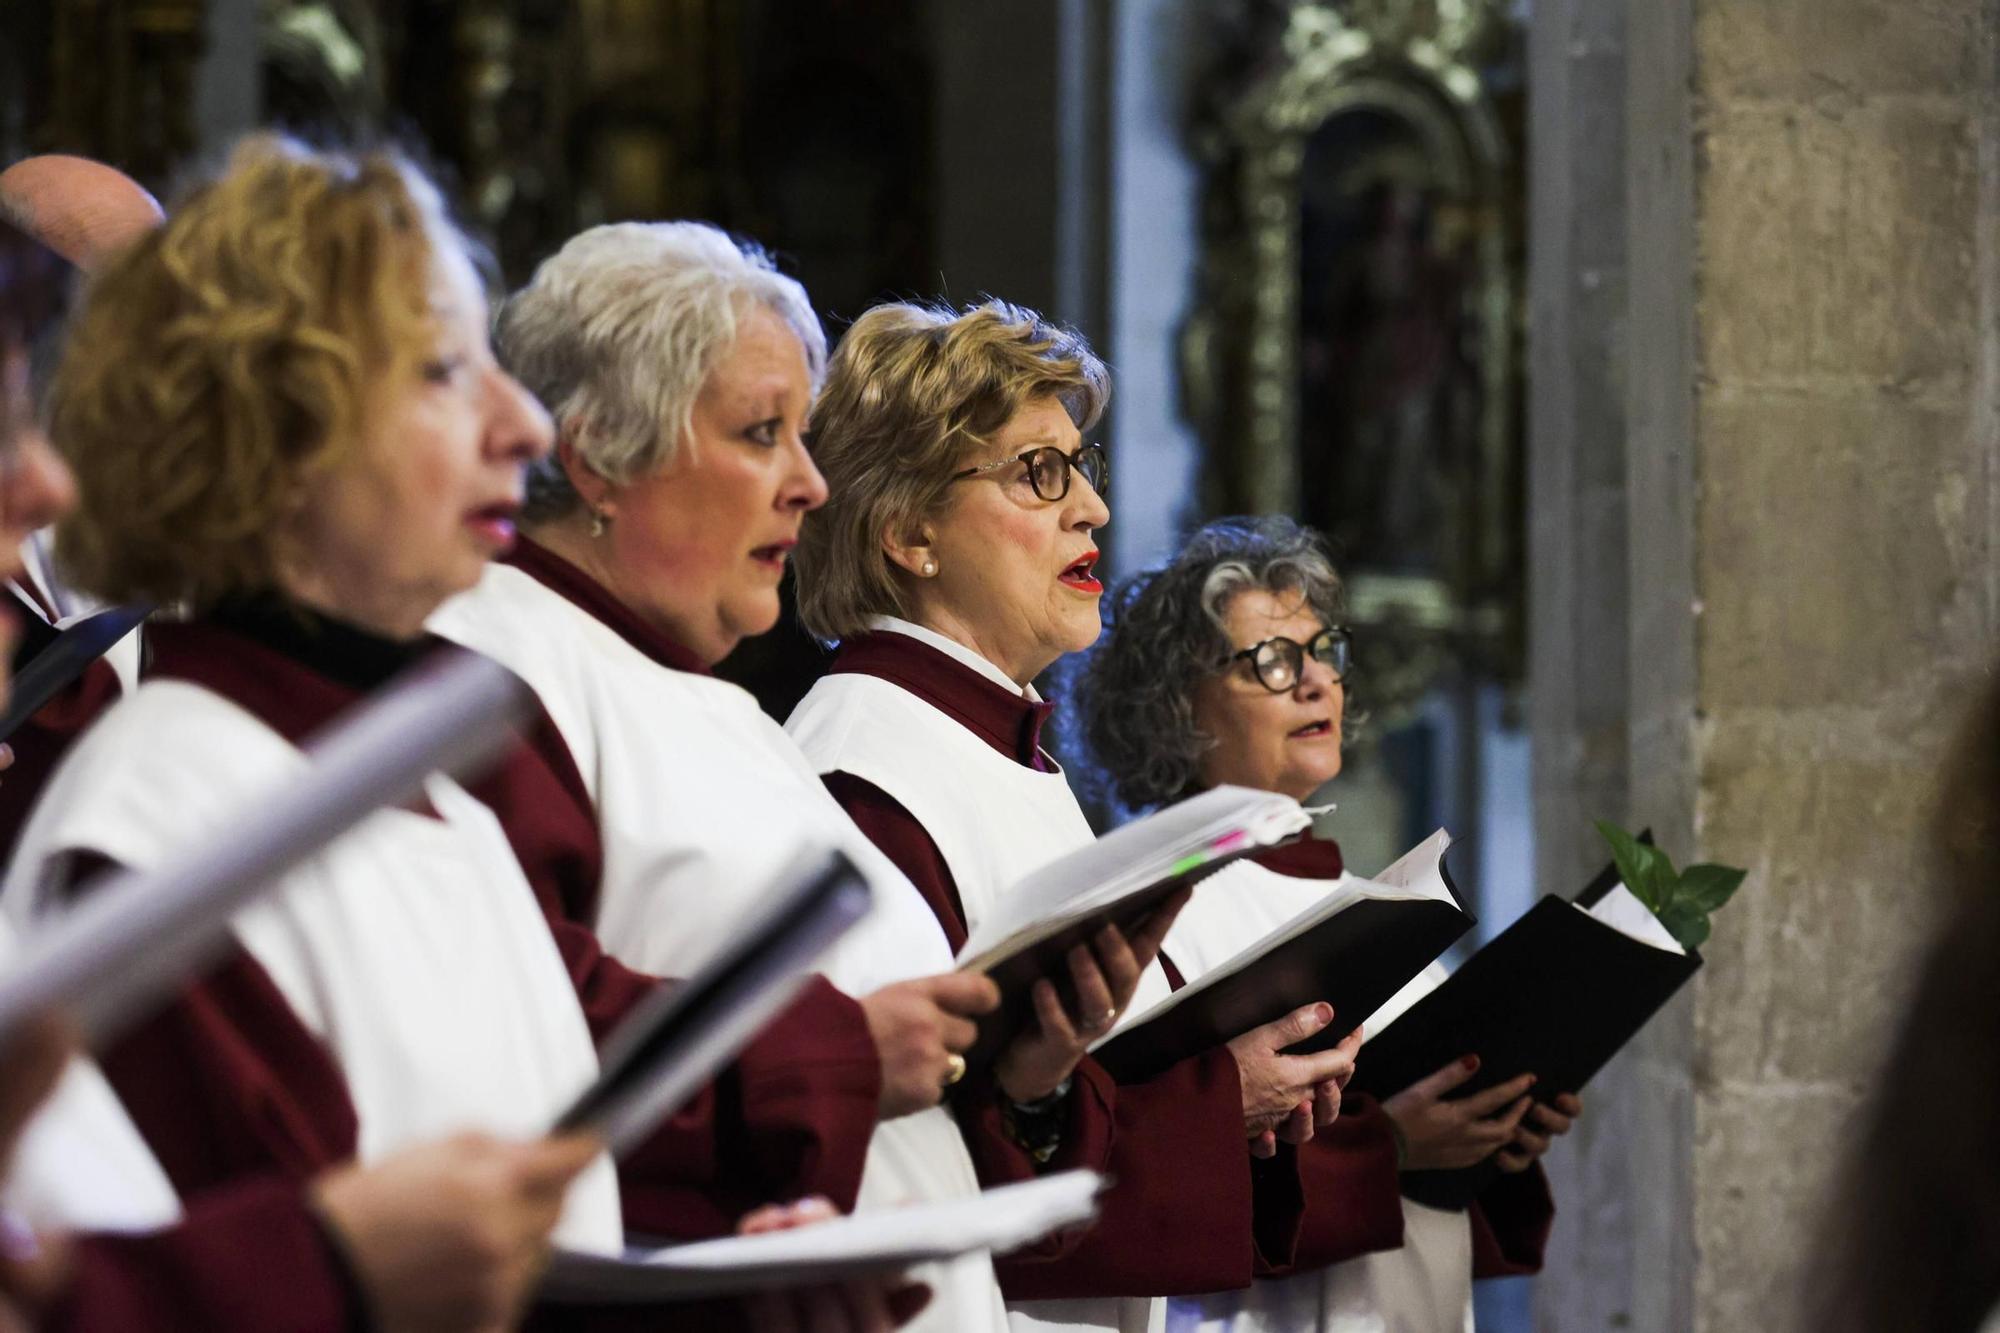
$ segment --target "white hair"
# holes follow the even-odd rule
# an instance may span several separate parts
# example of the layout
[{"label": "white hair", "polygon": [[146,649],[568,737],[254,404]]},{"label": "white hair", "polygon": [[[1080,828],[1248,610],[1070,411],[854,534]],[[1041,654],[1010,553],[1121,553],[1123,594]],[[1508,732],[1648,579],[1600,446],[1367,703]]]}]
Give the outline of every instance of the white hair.
[{"label": "white hair", "polygon": [[[505,302],[496,320],[495,343],[501,362],[546,404],[564,438],[595,471],[616,484],[628,484],[672,465],[690,431],[694,402],[716,363],[735,341],[739,316],[754,302],[779,315],[802,342],[815,394],[826,369],[826,337],[800,283],[778,272],[759,246],[734,239],[709,223],[682,222],[606,224],[581,233],[539,266],[529,283]],[[574,508],[578,499],[553,455],[537,464],[530,477],[530,518],[551,519]]]}]

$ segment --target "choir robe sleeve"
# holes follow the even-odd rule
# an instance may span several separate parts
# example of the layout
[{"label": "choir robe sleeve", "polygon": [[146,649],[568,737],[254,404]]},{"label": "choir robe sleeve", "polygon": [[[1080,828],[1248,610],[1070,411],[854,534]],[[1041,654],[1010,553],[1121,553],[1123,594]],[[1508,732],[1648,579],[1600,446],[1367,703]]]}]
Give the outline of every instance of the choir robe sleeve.
[{"label": "choir robe sleeve", "polygon": [[1358,1092],[1344,1095],[1338,1118],[1330,1127],[1318,1130],[1309,1142],[1294,1149],[1304,1200],[1304,1214],[1289,1271],[1305,1271],[1352,1259],[1367,1253],[1399,1248],[1404,1240],[1397,1147],[1388,1115],[1374,1099]]},{"label": "choir robe sleeve", "polygon": [[[132,1028],[99,1055],[103,1072],[181,1197],[271,1172],[298,1183],[355,1154],[358,1123],[342,1074],[327,1048],[302,1022],[264,968],[240,946],[233,945],[207,974]],[[100,855],[81,853],[71,856],[68,882],[84,888],[115,865]]]},{"label": "choir robe sleeve", "polygon": [[[661,1239],[692,1240],[728,1233],[741,1214],[763,1203],[820,1194],[844,1212],[855,1203],[868,1145],[879,1115],[882,1070],[862,1006],[816,976],[722,1074],[618,1164],[624,1219],[630,1230]],[[567,748],[545,713],[509,760],[469,789],[495,811],[553,934],[592,1033],[599,1043],[644,999],[667,981],[630,969],[606,952],[584,921],[593,916],[603,860],[593,809]]]},{"label": "choir robe sleeve", "polygon": [[46,1333],[102,1333],[141,1328],[168,1333],[332,1333],[369,1326],[362,1296],[340,1253],[293,1183],[267,1178],[207,1192],[194,1201],[178,1225],[153,1233],[80,1235],[72,1240],[73,1268],[68,1281],[35,1325]]},{"label": "choir robe sleeve", "polygon": [[[1253,1173],[1242,1124],[1241,1093],[1233,1058],[1223,1049],[1183,1062],[1149,1082],[1118,1084],[1087,1056],[1076,1069],[1061,1149],[1041,1170],[1082,1166],[1108,1173],[1117,1184],[1101,1201],[1096,1225],[995,1261],[1003,1291],[1010,1299],[1193,1294],[1244,1287],[1257,1275],[1292,1263],[1303,1204],[1298,1171],[1287,1163]],[[869,839],[904,872],[931,906],[955,951],[967,934],[957,887],[939,848],[911,813],[880,788],[847,772],[822,777],[829,791]],[[969,1081],[953,1104],[983,1183],[998,1184],[1035,1174],[1037,1164],[1010,1141],[1001,1125],[997,1092],[989,1080]]]},{"label": "choir robe sleeve", "polygon": [[1475,1278],[1518,1276],[1540,1272],[1555,1211],[1545,1172],[1538,1161],[1525,1172],[1502,1175],[1484,1190],[1468,1210],[1473,1239]]}]

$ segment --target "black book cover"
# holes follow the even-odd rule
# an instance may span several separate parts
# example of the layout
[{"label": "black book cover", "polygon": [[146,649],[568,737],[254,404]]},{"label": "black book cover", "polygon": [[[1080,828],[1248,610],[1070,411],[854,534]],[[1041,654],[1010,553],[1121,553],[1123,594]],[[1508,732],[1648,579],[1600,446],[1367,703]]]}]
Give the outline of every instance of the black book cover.
[{"label": "black book cover", "polygon": [[[1546,897],[1362,1049],[1351,1088],[1384,1100],[1468,1053],[1479,1055],[1481,1069],[1452,1095],[1464,1097],[1532,1071],[1537,1076],[1532,1095],[1547,1103],[1563,1092],[1577,1092],[1622,1048],[1702,965],[1699,953],[1675,954],[1635,941],[1554,895]],[[1403,1174],[1404,1194],[1417,1201],[1441,1208],[1463,1209],[1496,1177],[1499,1167],[1492,1158],[1477,1166],[1453,1171],[1414,1171]],[[1578,897],[1586,908],[1620,881],[1610,869]]]},{"label": "black book cover", "polygon": [[844,853],[831,849],[801,855],[717,951],[686,979],[661,987],[624,1017],[601,1045],[599,1076],[574,1099],[553,1125],[556,1132],[591,1129],[604,1135],[616,1155],[637,1144],[722,1067],[796,991],[812,963],[828,945],[865,915],[872,899],[869,884]]},{"label": "black book cover", "polygon": [[150,613],[150,606],[112,607],[59,631],[43,630],[48,636],[43,646],[26,662],[16,661],[13,687],[4,710],[0,712],[0,741],[9,737],[50,700],[81,678],[92,662],[98,660]]},{"label": "black book cover", "polygon": [[1174,1065],[1315,1001],[1332,1004],[1336,1020],[1321,1033],[1290,1049],[1296,1053],[1330,1048],[1374,1012],[1471,927],[1475,920],[1461,909],[1435,899],[1360,899],[1303,934],[1283,943],[1228,977],[1219,979],[1152,1020],[1134,1025],[1097,1049],[1093,1056],[1121,1082],[1149,1080]]},{"label": "black book cover", "polygon": [[964,1053],[969,1069],[980,1070],[991,1064],[1014,1038],[1036,1021],[1032,993],[1034,983],[1045,976],[1054,981],[1064,1004],[1073,1011],[1075,998],[1066,955],[1073,946],[1087,942],[1108,922],[1130,937],[1165,900],[1184,885],[1204,878],[1227,862],[1216,862],[1195,872],[1170,877],[1078,921],[983,970],[1001,989],[1000,1008],[978,1019],[979,1033],[974,1045]]}]

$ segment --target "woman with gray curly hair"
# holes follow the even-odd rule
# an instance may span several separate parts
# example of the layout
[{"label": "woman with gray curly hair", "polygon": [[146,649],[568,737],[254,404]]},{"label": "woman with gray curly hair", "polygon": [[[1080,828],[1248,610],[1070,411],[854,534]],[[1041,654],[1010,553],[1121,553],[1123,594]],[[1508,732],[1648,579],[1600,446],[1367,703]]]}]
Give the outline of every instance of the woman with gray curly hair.
[{"label": "woman with gray curly hair", "polygon": [[[1170,562],[1127,579],[1112,595],[1108,629],[1076,677],[1084,737],[1103,787],[1129,810],[1144,810],[1226,783],[1272,790],[1304,800],[1340,772],[1350,658],[1341,583],[1317,534],[1286,518],[1224,518],[1203,525]],[[1261,1283],[1246,1295],[1202,1300],[1188,1328],[1293,1330],[1365,1326],[1416,1333],[1471,1325],[1472,1278],[1525,1273],[1538,1268],[1553,1210],[1537,1159],[1582,1108],[1569,1093],[1549,1107],[1528,1097],[1529,1075],[1457,1101],[1445,1096],[1477,1069],[1477,1055],[1470,1053],[1383,1103],[1350,1093],[1339,1121],[1300,1158],[1313,1166],[1298,1268],[1319,1269]],[[1338,844],[1311,837],[1234,865],[1208,880],[1170,932],[1166,947],[1190,979],[1223,963],[1331,892],[1344,873]],[[1465,1216],[1400,1199],[1399,1171],[1468,1166],[1496,1154],[1504,1174]],[[1444,979],[1435,965],[1362,1026],[1371,1031]]]}]

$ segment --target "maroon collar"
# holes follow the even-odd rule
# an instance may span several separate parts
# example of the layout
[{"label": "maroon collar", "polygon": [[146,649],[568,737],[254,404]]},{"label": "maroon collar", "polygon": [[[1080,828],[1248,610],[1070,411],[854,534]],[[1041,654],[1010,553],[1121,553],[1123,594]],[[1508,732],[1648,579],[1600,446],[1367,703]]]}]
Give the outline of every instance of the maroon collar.
[{"label": "maroon collar", "polygon": [[891,631],[870,632],[842,642],[829,672],[872,675],[899,685],[954,719],[1013,761],[1038,771],[1055,771],[1040,749],[1041,729],[1055,709],[1053,703],[1038,703],[1003,687],[971,667],[909,635]]},{"label": "maroon collar", "polygon": [[200,685],[239,705],[295,746],[358,701],[361,692],[253,638],[210,622],[152,624],[147,631],[150,653],[146,674],[150,678],[176,679]]},{"label": "maroon collar", "polygon": [[710,664],[642,619],[576,565],[523,536],[501,561],[520,570],[606,625],[644,655],[670,669],[702,675],[713,675]]},{"label": "maroon collar", "polygon": [[237,704],[295,745],[424,657],[449,646],[430,634],[407,642],[392,641],[273,598],[247,598],[223,605],[190,622],[159,622],[148,625],[145,677],[177,679],[201,685]]},{"label": "maroon collar", "polygon": [[1253,854],[1251,859],[1267,870],[1287,877],[1316,880],[1334,880],[1343,873],[1344,863],[1338,844],[1332,840],[1317,838],[1309,832],[1299,840]]}]

